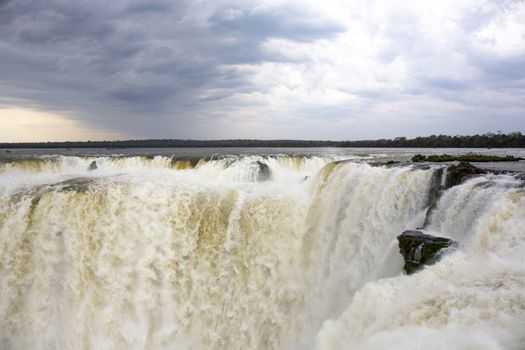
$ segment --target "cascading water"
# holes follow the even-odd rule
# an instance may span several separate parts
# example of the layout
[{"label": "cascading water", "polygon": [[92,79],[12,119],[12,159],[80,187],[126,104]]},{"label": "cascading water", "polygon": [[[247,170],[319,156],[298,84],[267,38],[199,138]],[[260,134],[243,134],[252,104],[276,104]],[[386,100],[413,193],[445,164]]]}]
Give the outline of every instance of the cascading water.
[{"label": "cascading water", "polygon": [[[429,218],[425,219],[438,168],[420,169],[409,166],[389,167],[349,161],[334,162],[334,157],[230,156],[201,159],[177,159],[169,157],[47,157],[4,163],[0,168],[0,349],[447,349],[522,349],[525,345],[525,262],[525,194],[522,180],[512,175],[485,175],[443,192]],[[404,275],[395,237],[405,229],[421,227],[427,221],[426,232],[456,239],[461,247],[437,264],[411,276]],[[271,177],[260,181],[261,164],[268,167]],[[93,160],[98,167],[90,170]]]},{"label": "cascading water", "polygon": [[428,231],[454,238],[460,242],[461,250],[447,256],[439,263],[411,276],[401,276],[369,283],[356,293],[341,317],[326,322],[318,338],[320,348],[383,349],[523,349],[525,345],[525,262],[525,194],[523,181],[508,175],[492,176],[488,175],[471,180],[462,185],[450,189],[443,195],[433,215]]}]

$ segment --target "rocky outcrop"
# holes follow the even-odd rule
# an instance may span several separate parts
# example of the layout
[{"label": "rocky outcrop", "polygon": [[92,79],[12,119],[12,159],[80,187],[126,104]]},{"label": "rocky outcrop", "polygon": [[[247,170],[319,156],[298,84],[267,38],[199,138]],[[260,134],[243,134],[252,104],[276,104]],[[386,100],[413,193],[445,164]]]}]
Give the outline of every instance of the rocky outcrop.
[{"label": "rocky outcrop", "polygon": [[459,164],[448,166],[445,182],[445,188],[449,188],[460,184],[467,179],[476,176],[487,173],[482,169],[478,168],[471,164],[467,162],[460,162]]},{"label": "rocky outcrop", "polygon": [[97,160],[95,160],[91,162],[88,168],[89,171],[96,170],[98,167],[96,161]]},{"label": "rocky outcrop", "polygon": [[411,274],[420,270],[426,265],[430,265],[440,260],[441,257],[445,249],[457,248],[458,243],[450,239],[442,237],[437,237],[426,234],[420,231],[413,231],[407,230],[397,237],[399,244],[400,252],[405,261],[404,268],[407,274]]},{"label": "rocky outcrop", "polygon": [[261,182],[263,181],[267,181],[271,179],[271,171],[268,165],[262,162],[258,161],[255,162],[258,168],[257,175],[257,181]]}]

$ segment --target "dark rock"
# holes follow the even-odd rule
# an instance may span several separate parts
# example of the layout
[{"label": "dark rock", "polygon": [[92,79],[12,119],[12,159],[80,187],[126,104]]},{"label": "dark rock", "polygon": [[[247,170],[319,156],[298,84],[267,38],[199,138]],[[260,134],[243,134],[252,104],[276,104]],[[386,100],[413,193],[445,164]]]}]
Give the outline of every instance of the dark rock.
[{"label": "dark rock", "polygon": [[402,163],[396,160],[389,160],[389,161],[384,164],[387,165],[392,165]]},{"label": "dark rock", "polygon": [[457,247],[457,242],[447,238],[428,235],[420,231],[415,231],[407,230],[397,237],[399,244],[400,252],[405,261],[404,268],[408,275],[420,270],[426,265],[430,265],[440,260],[444,249]]},{"label": "dark rock", "polygon": [[389,161],[387,161],[367,162],[367,164],[373,167],[384,167],[382,166],[391,167],[395,166],[402,163],[399,161],[392,160],[388,160]]},{"label": "dark rock", "polygon": [[94,181],[92,178],[80,178],[76,178],[56,183],[53,187],[57,188],[61,192],[73,191],[76,192],[87,192]]},{"label": "dark rock", "polygon": [[445,188],[449,188],[461,184],[464,180],[486,173],[486,171],[482,169],[478,168],[471,164],[467,162],[460,162],[459,164],[448,166],[447,173],[445,181]]},{"label": "dark rock", "polygon": [[90,171],[98,169],[98,167],[96,162],[95,160],[91,162],[88,168],[89,172]]},{"label": "dark rock", "polygon": [[413,166],[415,169],[422,170],[429,170],[433,168],[429,165],[420,164],[416,164]]},{"label": "dark rock", "polygon": [[271,171],[268,165],[262,162],[258,161],[256,162],[255,162],[258,168],[257,177],[257,181],[261,182],[263,181],[267,181],[271,179]]}]

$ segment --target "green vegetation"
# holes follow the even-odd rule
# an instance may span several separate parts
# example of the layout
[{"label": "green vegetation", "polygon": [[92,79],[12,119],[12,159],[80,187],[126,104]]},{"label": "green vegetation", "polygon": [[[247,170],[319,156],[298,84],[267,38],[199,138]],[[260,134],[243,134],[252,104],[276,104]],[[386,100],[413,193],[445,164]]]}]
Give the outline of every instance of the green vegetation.
[{"label": "green vegetation", "polygon": [[450,239],[442,237],[437,237],[425,234],[420,231],[413,231],[407,230],[397,237],[401,255],[402,255],[405,261],[404,268],[409,275],[421,270],[425,265],[431,265],[439,261],[443,253],[448,249],[457,249],[458,243]]},{"label": "green vegetation", "polygon": [[467,162],[490,162],[513,161],[519,161],[523,159],[518,157],[510,156],[503,156],[487,155],[475,154],[453,155],[444,154],[438,155],[432,155],[426,156],[419,154],[412,156],[412,162],[421,162],[425,161],[432,162],[450,162],[454,161]]},{"label": "green vegetation", "polygon": [[427,158],[424,156],[420,154],[417,154],[412,157],[412,162],[420,162],[427,161]]},{"label": "green vegetation", "polygon": [[385,148],[525,148],[525,136],[520,131],[507,134],[497,133],[489,133],[481,135],[461,136],[434,135],[409,139],[405,137],[399,137],[391,139],[349,141],[298,140],[255,140],[251,139],[223,140],[196,140],[162,139],[116,141],[58,142],[20,143],[0,143],[0,148],[86,148],[172,148],[195,147],[320,147],[353,147],[360,148],[364,147]]}]

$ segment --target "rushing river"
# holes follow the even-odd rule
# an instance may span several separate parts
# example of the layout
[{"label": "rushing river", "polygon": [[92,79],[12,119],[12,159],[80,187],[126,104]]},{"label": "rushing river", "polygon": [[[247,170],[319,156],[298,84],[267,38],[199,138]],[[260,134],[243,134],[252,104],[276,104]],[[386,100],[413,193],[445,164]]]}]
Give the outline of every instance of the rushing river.
[{"label": "rushing river", "polygon": [[[445,165],[412,165],[408,160],[414,153],[462,153],[466,150],[352,149],[167,149],[163,150],[14,150],[0,154],[0,349],[102,349],[426,349],[500,349],[521,350],[525,348],[525,212],[524,162],[485,165],[514,172],[478,176],[443,192],[430,216],[426,217],[437,175]],[[460,247],[436,264],[408,277],[404,272],[396,238],[403,230],[420,228],[427,220],[424,232],[457,240]],[[474,150],[485,154],[510,154],[525,157],[525,150]],[[400,163],[384,165],[390,159]]]}]

